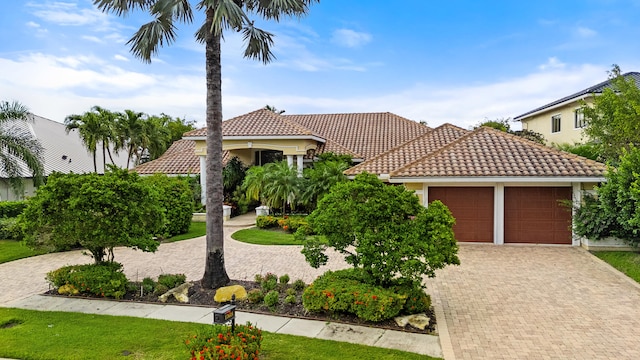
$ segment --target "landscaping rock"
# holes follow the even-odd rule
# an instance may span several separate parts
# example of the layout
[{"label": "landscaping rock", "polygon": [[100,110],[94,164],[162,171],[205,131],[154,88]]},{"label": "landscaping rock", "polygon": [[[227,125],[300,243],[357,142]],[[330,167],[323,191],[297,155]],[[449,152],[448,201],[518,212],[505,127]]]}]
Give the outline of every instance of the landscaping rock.
[{"label": "landscaping rock", "polygon": [[394,319],[398,326],[404,327],[408,324],[418,329],[423,330],[429,325],[430,319],[426,314],[415,314],[413,315],[401,316]]},{"label": "landscaping rock", "polygon": [[189,288],[194,285],[191,283],[185,283],[177,287],[170,290],[164,294],[161,295],[157,298],[162,302],[166,302],[171,295],[178,301],[182,303],[188,303],[189,301],[188,294]]},{"label": "landscaping rock", "polygon": [[230,285],[232,286],[222,287],[216,290],[214,297],[214,301],[219,303],[223,303],[230,302],[233,294],[236,300],[242,300],[247,298],[247,292],[245,288],[240,285]]}]

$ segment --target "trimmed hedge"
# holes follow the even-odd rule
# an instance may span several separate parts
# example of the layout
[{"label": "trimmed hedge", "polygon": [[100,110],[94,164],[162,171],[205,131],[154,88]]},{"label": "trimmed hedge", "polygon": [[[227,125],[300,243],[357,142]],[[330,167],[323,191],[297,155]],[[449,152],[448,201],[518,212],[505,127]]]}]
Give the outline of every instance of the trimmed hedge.
[{"label": "trimmed hedge", "polygon": [[166,221],[164,227],[159,230],[160,234],[169,237],[189,232],[194,207],[192,190],[189,183],[189,179],[181,177],[169,177],[163,174],[155,174],[147,177],[142,177],[144,183],[156,190],[159,195],[160,204],[163,208],[166,216]]},{"label": "trimmed hedge", "polygon": [[50,272],[47,274],[46,278],[61,294],[65,293],[72,294],[82,293],[105,297],[112,297],[118,299],[122,298],[125,294],[128,281],[123,271],[121,264],[116,262],[107,262],[103,263],[66,266]]}]

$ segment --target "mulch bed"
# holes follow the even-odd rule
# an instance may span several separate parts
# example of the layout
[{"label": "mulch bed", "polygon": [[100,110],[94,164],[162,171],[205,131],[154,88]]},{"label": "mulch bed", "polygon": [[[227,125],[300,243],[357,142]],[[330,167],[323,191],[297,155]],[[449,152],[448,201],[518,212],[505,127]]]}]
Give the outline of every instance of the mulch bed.
[{"label": "mulch bed", "polygon": [[[408,325],[403,328],[397,325],[393,319],[380,322],[371,322],[362,320],[350,314],[309,313],[305,310],[301,302],[301,293],[296,294],[298,301],[294,304],[284,304],[285,291],[280,291],[280,302],[275,309],[271,309],[263,304],[256,304],[245,301],[239,301],[236,303],[238,311],[306,319],[348,324],[424,334],[433,334],[435,331],[436,319],[432,308],[425,314],[431,318],[429,326],[423,330]],[[194,285],[189,289],[189,304],[178,303],[172,296],[167,300],[166,304],[190,306],[188,305],[199,306],[218,307],[225,304],[220,304],[214,301],[215,290],[202,288],[199,282],[193,282]],[[158,296],[151,294],[146,294],[141,297],[139,292],[128,292],[124,297],[122,301],[127,301],[151,303],[160,303]],[[242,285],[248,292],[252,289],[260,289],[260,284],[253,281],[248,281],[232,280],[230,285]],[[66,296],[68,295],[58,295],[55,289],[45,293],[49,295]]]}]

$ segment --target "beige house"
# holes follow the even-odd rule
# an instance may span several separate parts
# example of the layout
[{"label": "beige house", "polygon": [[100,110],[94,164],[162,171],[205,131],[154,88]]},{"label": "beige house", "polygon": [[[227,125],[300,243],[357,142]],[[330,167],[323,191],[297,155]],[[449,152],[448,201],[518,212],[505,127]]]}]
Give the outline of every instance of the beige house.
[{"label": "beige house", "polygon": [[[604,180],[605,165],[538,144],[513,135],[485,127],[470,131],[447,123],[434,129],[390,113],[280,115],[264,110],[258,110],[223,122],[223,147],[226,159],[236,156],[247,164],[258,165],[273,159],[286,159],[290,165],[300,170],[318,154],[329,151],[339,154],[349,154],[360,163],[344,172],[351,177],[366,171],[391,184],[402,184],[416,193],[424,206],[435,199],[441,200],[449,207],[457,221],[455,231],[458,241],[500,244],[513,243],[536,243],[580,245],[582,241],[571,232],[572,209],[562,203],[578,205],[581,201],[583,192],[591,190],[595,184]],[[193,167],[198,161],[202,170],[206,162],[206,129],[187,132],[182,140],[192,145],[193,152],[176,148],[158,159],[135,168],[140,172],[161,171],[166,164],[168,170],[182,159]]]},{"label": "beige house", "polygon": [[[604,89],[611,87],[610,79],[571,95],[564,97],[515,117],[513,121],[521,121],[523,129],[534,131],[543,135],[548,144],[577,143],[588,141],[583,136],[583,129],[586,124],[581,109],[581,101],[585,101],[588,105],[592,100],[593,96],[601,94]],[[637,84],[640,84],[640,73],[636,72],[630,72],[623,75],[626,78],[631,78],[635,80]]]}]

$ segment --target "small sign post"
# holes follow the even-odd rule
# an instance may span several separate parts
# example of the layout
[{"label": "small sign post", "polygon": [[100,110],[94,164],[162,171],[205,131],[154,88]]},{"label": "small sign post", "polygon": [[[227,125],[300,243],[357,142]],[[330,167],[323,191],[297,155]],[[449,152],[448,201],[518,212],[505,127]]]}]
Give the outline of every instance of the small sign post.
[{"label": "small sign post", "polygon": [[235,300],[235,293],[232,297],[231,304],[225,305],[213,311],[213,324],[225,324],[231,321],[232,327],[232,333],[235,333],[235,313],[236,309]]}]

